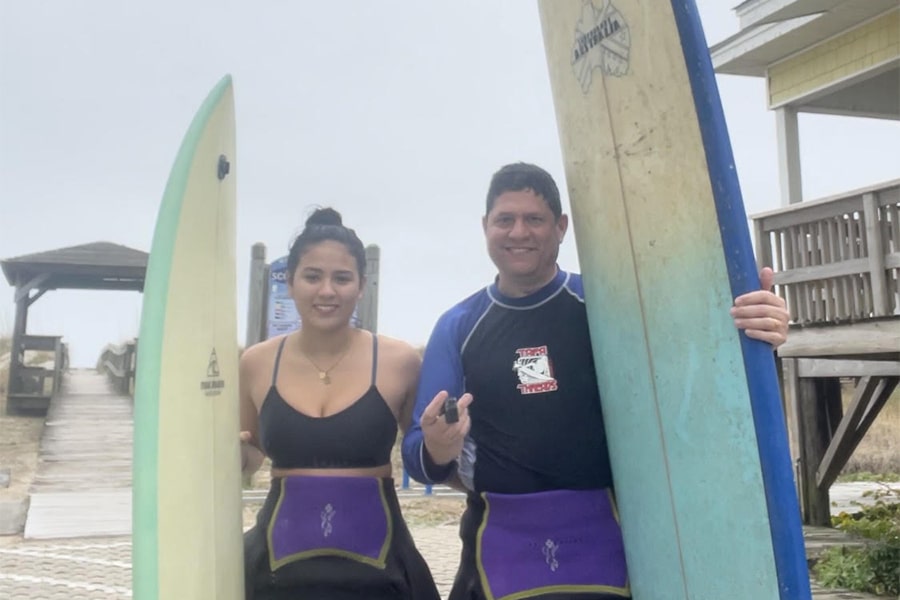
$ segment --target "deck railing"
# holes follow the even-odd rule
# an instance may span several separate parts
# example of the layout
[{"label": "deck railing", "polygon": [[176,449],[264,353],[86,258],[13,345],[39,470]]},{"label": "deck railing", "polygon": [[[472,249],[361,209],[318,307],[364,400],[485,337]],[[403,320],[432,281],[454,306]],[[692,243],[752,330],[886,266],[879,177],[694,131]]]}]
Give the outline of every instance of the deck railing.
[{"label": "deck railing", "polygon": [[68,366],[68,349],[61,336],[37,335],[25,335],[15,340],[9,356],[9,378],[7,388],[7,412],[13,414],[23,411],[45,411],[53,394],[60,390],[63,372]]},{"label": "deck railing", "polygon": [[108,344],[101,353],[97,366],[98,371],[105,372],[118,392],[124,395],[134,396],[134,382],[136,363],[137,340],[133,340],[119,345]]},{"label": "deck railing", "polygon": [[805,202],[753,216],[759,264],[771,266],[776,270],[776,292],[786,300],[794,323],[801,325],[852,322],[900,315],[900,179],[888,183],[816,201]]}]

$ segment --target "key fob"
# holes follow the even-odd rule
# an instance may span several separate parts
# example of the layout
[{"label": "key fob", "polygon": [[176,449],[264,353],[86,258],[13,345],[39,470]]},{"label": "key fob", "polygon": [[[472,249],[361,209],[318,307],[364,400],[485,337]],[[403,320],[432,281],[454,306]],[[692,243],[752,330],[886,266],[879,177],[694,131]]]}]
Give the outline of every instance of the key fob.
[{"label": "key fob", "polygon": [[450,396],[445,400],[441,409],[440,414],[444,416],[447,424],[459,422],[459,415],[457,406],[458,398]]}]

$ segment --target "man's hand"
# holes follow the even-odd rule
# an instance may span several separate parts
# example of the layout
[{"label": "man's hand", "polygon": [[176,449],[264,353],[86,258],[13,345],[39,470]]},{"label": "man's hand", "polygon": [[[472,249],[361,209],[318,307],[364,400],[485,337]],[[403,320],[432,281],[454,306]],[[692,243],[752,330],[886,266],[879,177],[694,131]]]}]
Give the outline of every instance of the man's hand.
[{"label": "man's hand", "polygon": [[730,313],[734,320],[735,326],[745,331],[748,337],[767,342],[776,348],[786,341],[790,316],[783,299],[770,291],[773,285],[774,273],[771,268],[766,267],[760,272],[761,290],[747,293],[736,298]]},{"label": "man's hand", "polygon": [[456,459],[462,451],[465,438],[469,431],[471,424],[468,408],[473,399],[471,394],[466,393],[458,401],[456,406],[458,421],[453,423],[448,423],[445,417],[440,414],[448,395],[447,391],[441,391],[433,399],[422,414],[420,423],[424,439],[425,449],[433,462],[437,465],[445,465]]}]

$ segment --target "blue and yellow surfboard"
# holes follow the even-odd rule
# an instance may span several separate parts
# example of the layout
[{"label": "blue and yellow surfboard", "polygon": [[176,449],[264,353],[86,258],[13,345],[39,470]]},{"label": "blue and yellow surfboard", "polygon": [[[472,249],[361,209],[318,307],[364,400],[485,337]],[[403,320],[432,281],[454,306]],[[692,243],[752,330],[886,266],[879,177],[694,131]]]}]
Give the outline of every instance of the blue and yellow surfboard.
[{"label": "blue and yellow surfboard", "polygon": [[577,243],[633,593],[636,600],[801,600],[811,597],[801,527],[772,348],[738,333],[728,313],[735,296],[758,288],[759,282],[735,167],[708,49],[693,0],[540,0],[540,9]]}]

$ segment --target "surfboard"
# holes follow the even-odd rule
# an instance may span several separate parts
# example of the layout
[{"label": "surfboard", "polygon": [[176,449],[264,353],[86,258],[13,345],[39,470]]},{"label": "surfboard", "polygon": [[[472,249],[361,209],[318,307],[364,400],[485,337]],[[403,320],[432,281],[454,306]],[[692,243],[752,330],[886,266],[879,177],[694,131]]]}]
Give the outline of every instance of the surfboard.
[{"label": "surfboard", "polygon": [[233,89],[230,76],[225,77],[214,87],[196,113],[178,151],[160,205],[146,274],[139,338],[134,415],[133,507],[133,597],[138,600],[168,600],[176,598],[227,600],[243,598],[242,511],[239,444],[238,359],[235,258],[235,135]]},{"label": "surfboard", "polygon": [[637,600],[715,600],[803,599],[811,597],[800,519],[772,348],[738,333],[728,313],[735,296],[759,288],[758,275],[722,108],[700,20],[693,1],[599,0],[540,0],[539,6],[574,227],[633,596]]}]

